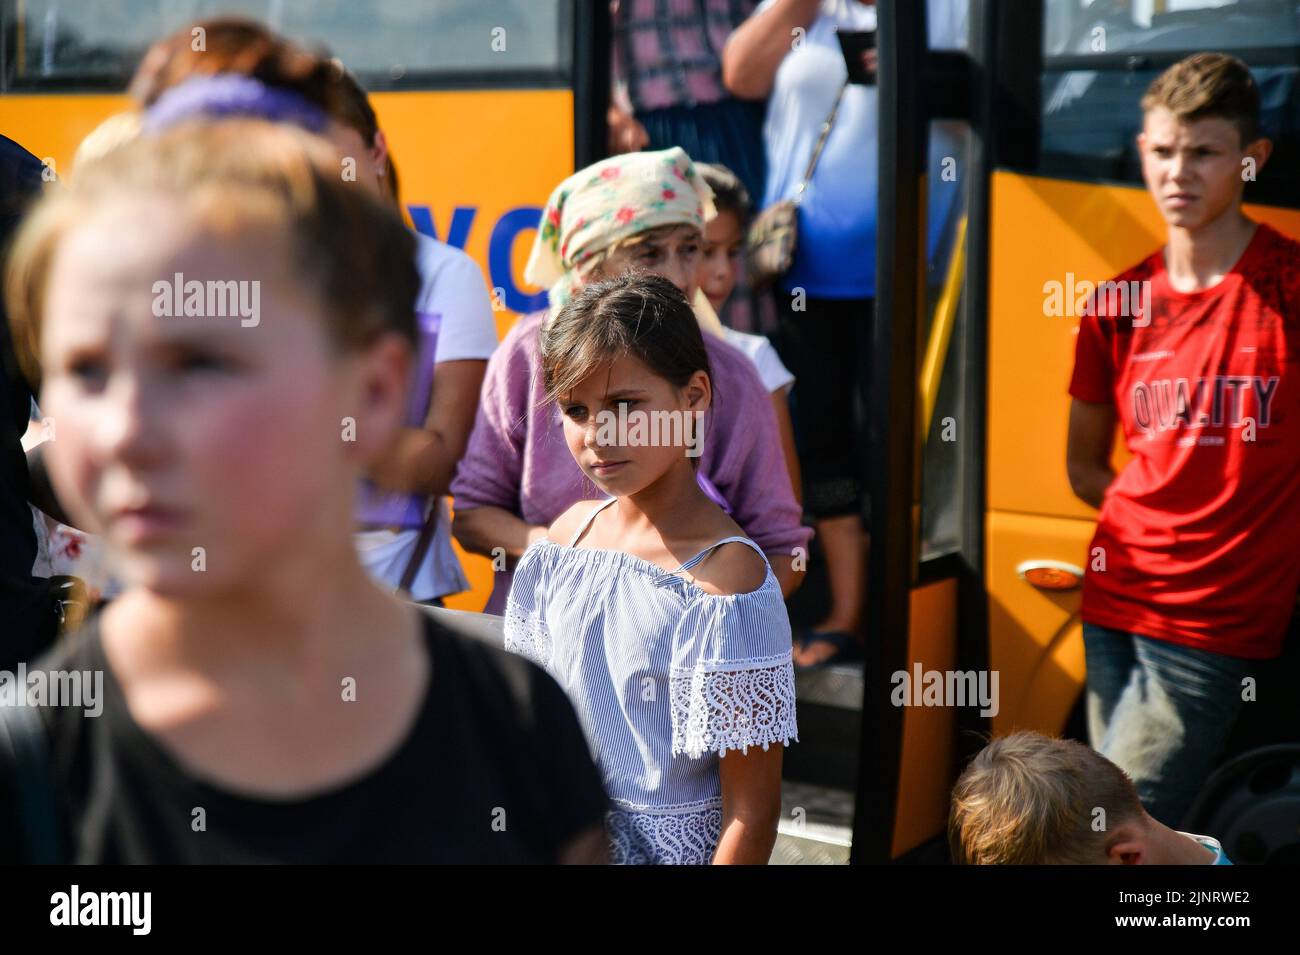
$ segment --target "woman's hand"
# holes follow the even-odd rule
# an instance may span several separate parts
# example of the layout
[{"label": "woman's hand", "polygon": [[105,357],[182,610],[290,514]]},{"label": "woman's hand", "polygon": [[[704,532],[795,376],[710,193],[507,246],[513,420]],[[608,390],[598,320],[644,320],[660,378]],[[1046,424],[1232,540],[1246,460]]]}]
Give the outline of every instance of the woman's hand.
[{"label": "woman's hand", "polygon": [[609,132],[609,150],[612,155],[643,150],[649,145],[649,137],[643,125],[629,112],[612,103],[607,111],[607,121]]}]

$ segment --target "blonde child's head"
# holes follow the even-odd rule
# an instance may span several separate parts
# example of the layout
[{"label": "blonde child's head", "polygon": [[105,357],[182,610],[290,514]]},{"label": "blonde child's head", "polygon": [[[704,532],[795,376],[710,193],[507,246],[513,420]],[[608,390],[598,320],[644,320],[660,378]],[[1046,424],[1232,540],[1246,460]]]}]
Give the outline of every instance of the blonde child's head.
[{"label": "blonde child's head", "polygon": [[123,581],[178,596],[235,588],[307,548],[350,547],[351,497],[364,464],[382,450],[402,420],[418,286],[412,237],[384,199],[340,179],[336,152],[325,141],[293,127],[238,119],[190,123],[118,147],[78,172],[66,187],[47,194],[24,223],[13,249],[5,285],[16,345],[57,434],[47,454],[60,499],[89,526],[103,529]]},{"label": "blonde child's head", "polygon": [[73,166],[73,174],[117,148],[134,140],[141,132],[141,114],[135,110],[126,110],[109,116],[81,141],[74,155]]},{"label": "blonde child's head", "polygon": [[1131,781],[1117,766],[1083,743],[1019,731],[992,741],[968,764],[953,789],[949,822],[949,843],[956,864],[1098,864],[1107,862],[1112,846],[1135,828],[1144,828],[1148,819]]}]

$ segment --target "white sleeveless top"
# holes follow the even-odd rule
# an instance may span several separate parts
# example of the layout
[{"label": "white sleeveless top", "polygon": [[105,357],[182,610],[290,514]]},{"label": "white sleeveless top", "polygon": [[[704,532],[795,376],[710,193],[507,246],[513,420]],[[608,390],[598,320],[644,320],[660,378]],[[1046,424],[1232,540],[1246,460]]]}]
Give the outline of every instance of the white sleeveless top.
[{"label": "white sleeveless top", "polygon": [[721,789],[718,760],[728,751],[797,740],[791,630],[780,587],[769,565],[761,587],[745,594],[711,595],[681,576],[721,544],[739,541],[764,554],[748,537],[728,537],[712,545],[671,573],[648,561],[620,551],[574,547],[597,513],[616,499],[610,498],[590,513],[566,547],[545,539],[532,544],[517,563],[505,617],[505,647],[541,664],[566,690],[586,733],[614,807],[607,818],[613,862],[709,864],[721,831]]}]

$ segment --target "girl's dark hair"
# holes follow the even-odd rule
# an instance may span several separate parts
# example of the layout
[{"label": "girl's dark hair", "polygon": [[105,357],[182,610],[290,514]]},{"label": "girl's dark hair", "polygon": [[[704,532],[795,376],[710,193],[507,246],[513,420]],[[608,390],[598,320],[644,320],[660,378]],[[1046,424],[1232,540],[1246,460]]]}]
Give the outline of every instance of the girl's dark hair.
[{"label": "girl's dark hair", "polygon": [[749,220],[752,210],[751,199],[745,187],[738,177],[728,168],[719,164],[696,163],[695,168],[714,192],[713,202],[718,213],[732,212],[743,226]]},{"label": "girl's dark hair", "polygon": [[548,399],[555,401],[600,369],[625,356],[635,357],[656,374],[680,389],[688,383],[695,372],[702,370],[711,376],[709,361],[699,323],[685,295],[667,279],[652,273],[632,272],[610,280],[590,284],[575,293],[540,333],[540,353],[544,385]]}]

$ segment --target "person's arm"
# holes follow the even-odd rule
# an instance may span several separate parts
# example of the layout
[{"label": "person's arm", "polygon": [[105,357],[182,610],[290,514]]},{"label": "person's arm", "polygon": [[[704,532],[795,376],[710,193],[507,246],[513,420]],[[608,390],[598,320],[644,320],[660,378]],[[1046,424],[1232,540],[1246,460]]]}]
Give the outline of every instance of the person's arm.
[{"label": "person's arm", "polygon": [[[699,651],[692,673],[682,674],[674,667],[673,682],[688,682],[693,689],[686,701],[674,698],[672,750],[695,758],[716,751],[722,802],[722,826],[713,864],[765,864],[771,855],[781,810],[781,780],[784,743],[797,739],[796,700],[788,618],[784,604],[772,597],[742,608],[727,604],[691,608],[678,629]],[[712,594],[753,593],[767,571],[749,546],[733,542],[719,547],[695,569],[696,584]]]},{"label": "person's arm", "polygon": [[786,598],[800,586],[806,572],[795,568],[796,548],[806,547],[810,532],[802,523],[802,510],[791,487],[772,401],[751,359],[726,342],[706,335],[706,343],[716,383],[715,402],[705,442],[722,452],[722,461],[710,462],[709,478],[732,507],[732,517],[765,554]]},{"label": "person's arm", "polygon": [[[622,57],[622,43],[614,42],[611,46],[610,70],[611,74],[610,102],[607,112],[608,142],[609,155],[615,155],[645,149],[650,142],[646,128],[635,118],[635,110],[629,95],[626,70]],[[617,34],[620,26],[626,24],[625,12],[617,0],[611,0],[611,19]]]},{"label": "person's arm", "polygon": [[576,837],[561,849],[557,864],[566,865],[603,865],[608,863],[607,841],[604,826],[595,826]]},{"label": "person's arm", "polygon": [[466,551],[492,557],[494,548],[502,547],[512,563],[533,540],[545,536],[546,527],[530,525],[519,517],[524,447],[531,419],[530,396],[531,380],[527,345],[515,327],[489,359],[474,427],[451,485],[453,504],[452,534]]},{"label": "person's arm", "polygon": [[468,508],[454,508],[452,534],[466,551],[495,558],[494,549],[502,547],[507,558],[507,569],[511,569],[514,563],[535,540],[547,538],[547,527],[539,525],[531,525],[513,513],[503,508],[490,506]]},{"label": "person's arm", "polygon": [[424,428],[406,427],[401,429],[390,446],[370,468],[368,476],[377,485],[386,489],[430,496],[447,494],[457,463],[464,454],[474,422],[477,403],[487,364],[486,360],[460,360],[436,363],[431,405]]},{"label": "person's arm", "polygon": [[781,775],[784,747],[775,743],[766,750],[755,746],[746,754],[732,750],[719,760],[722,794],[722,823],[721,836],[713,858],[713,864],[740,864],[763,865],[768,863],[775,843],[781,810]]},{"label": "person's arm", "polygon": [[722,58],[723,85],[737,98],[760,100],[770,95],[777,70],[784,58],[791,50],[799,29],[807,30],[816,18],[822,0],[777,0],[770,7],[753,15],[733,31],[724,48]]},{"label": "person's arm", "polygon": [[1094,508],[1100,508],[1107,488],[1115,477],[1110,461],[1117,416],[1113,404],[1087,402],[1074,398],[1070,407],[1066,462],[1069,481],[1076,496]]},{"label": "person's arm", "polygon": [[779,585],[784,599],[788,599],[801,585],[805,572],[794,570],[794,555],[787,552],[764,552],[766,556]]},{"label": "person's arm", "polygon": [[802,490],[801,473],[792,420],[789,408],[788,393],[787,389],[783,388],[771,394],[781,441],[783,455],[790,478],[795,500],[802,505]]}]

